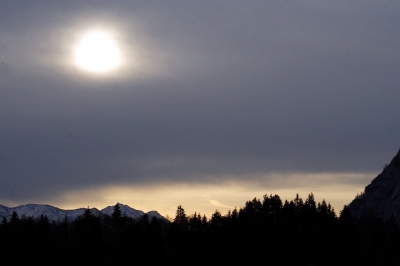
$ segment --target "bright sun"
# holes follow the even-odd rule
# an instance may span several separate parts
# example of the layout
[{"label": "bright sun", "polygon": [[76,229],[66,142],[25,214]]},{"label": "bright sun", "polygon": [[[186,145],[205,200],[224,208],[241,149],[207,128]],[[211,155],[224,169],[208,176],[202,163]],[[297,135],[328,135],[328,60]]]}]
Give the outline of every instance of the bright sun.
[{"label": "bright sun", "polygon": [[113,69],[119,64],[120,58],[120,54],[118,49],[111,38],[107,34],[100,32],[93,32],[86,35],[77,47],[75,54],[76,63],[81,67],[87,70],[95,72],[104,72],[109,71]]}]

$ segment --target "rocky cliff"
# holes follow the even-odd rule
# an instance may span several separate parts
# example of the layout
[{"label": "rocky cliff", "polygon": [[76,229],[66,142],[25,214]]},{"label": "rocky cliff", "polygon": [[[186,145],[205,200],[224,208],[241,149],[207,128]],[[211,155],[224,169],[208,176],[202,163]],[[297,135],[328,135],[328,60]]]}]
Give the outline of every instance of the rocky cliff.
[{"label": "rocky cliff", "polygon": [[356,197],[348,206],[349,210],[353,217],[358,218],[369,213],[388,221],[392,216],[396,222],[400,225],[400,150],[388,165],[386,165],[384,169],[369,185],[365,187],[365,191]]}]

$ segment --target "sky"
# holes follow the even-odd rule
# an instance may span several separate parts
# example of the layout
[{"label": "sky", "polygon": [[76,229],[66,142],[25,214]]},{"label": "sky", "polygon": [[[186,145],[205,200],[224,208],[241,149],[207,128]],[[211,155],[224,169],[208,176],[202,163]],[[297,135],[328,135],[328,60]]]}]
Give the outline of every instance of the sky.
[{"label": "sky", "polygon": [[[91,206],[100,209],[119,202],[144,211],[157,210],[160,214],[174,217],[177,205],[182,205],[187,214],[200,213],[209,216],[217,209],[224,215],[235,207],[243,207],[246,201],[276,193],[283,199],[293,200],[297,192],[304,199],[312,192],[318,202],[324,199],[332,204],[337,213],[370,183],[400,149],[400,2],[396,0],[368,1],[313,1],[251,1],[122,1],[0,0],[0,204],[10,207],[31,203],[48,204],[66,209]],[[94,72],[77,64],[76,49],[88,33],[95,31],[105,33],[118,49],[119,63],[109,71]]]}]

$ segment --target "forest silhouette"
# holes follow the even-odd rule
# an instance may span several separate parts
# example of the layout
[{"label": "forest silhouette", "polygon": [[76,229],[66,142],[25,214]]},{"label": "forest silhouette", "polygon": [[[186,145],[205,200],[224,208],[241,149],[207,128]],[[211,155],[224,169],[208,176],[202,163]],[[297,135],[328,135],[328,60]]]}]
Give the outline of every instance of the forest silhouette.
[{"label": "forest silhouette", "polygon": [[356,220],[352,218],[346,205],[338,216],[331,205],[324,200],[317,204],[312,193],[304,200],[297,194],[293,200],[283,202],[278,195],[264,195],[262,199],[255,198],[246,202],[243,207],[234,209],[223,216],[217,209],[209,218],[199,213],[187,215],[183,207],[178,205],[175,217],[171,222],[155,218],[150,220],[146,214],[138,220],[124,216],[119,205],[115,205],[112,215],[94,216],[89,208],[85,210],[84,214],[72,221],[66,216],[61,223],[51,222],[43,215],[36,219],[29,217],[19,217],[15,211],[9,220],[3,217],[0,227],[0,246],[2,253],[9,256],[14,255],[19,262],[31,263],[38,259],[44,264],[114,265],[146,263],[152,265],[158,264],[169,265],[234,265],[241,264],[320,265],[400,265],[400,237],[398,225],[391,221],[383,221],[369,213]]}]

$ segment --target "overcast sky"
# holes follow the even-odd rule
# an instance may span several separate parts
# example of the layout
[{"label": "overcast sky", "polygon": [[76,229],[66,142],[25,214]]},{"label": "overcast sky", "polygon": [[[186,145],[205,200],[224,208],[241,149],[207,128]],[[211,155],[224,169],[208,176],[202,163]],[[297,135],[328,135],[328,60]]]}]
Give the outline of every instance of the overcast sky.
[{"label": "overcast sky", "polygon": [[[291,201],[297,192],[305,199],[310,191],[320,200],[330,201],[338,212],[379,173],[398,151],[400,146],[400,4],[399,0],[387,1],[281,1],[78,1],[44,0],[14,1],[0,0],[0,204],[11,207],[29,203],[45,203],[64,208],[93,207],[101,208],[120,202],[145,211],[154,210],[173,216],[179,203],[190,213],[199,212],[209,214],[217,208],[225,214],[230,207],[242,207],[246,200],[272,193]],[[76,64],[74,51],[85,34],[95,30],[107,33],[120,51],[121,63],[110,72],[94,73],[83,69]]]}]

